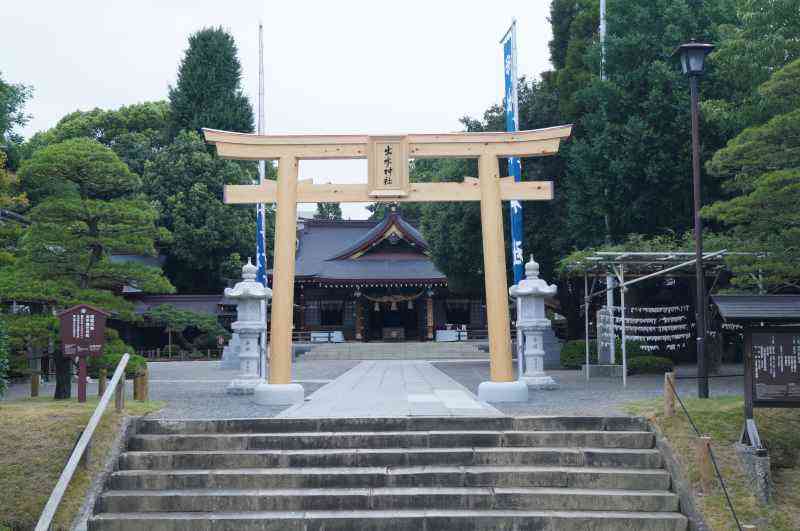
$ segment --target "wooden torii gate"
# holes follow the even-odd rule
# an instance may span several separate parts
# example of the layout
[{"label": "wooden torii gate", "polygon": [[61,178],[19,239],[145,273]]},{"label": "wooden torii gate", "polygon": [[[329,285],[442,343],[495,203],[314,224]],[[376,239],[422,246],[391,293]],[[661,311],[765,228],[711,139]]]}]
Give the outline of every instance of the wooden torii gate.
[{"label": "wooden torii gate", "polygon": [[[561,140],[571,135],[571,124],[544,129],[515,132],[416,134],[394,136],[344,135],[259,135],[203,129],[206,141],[215,145],[219,156],[225,159],[278,161],[278,179],[258,185],[226,185],[224,195],[225,204],[277,203],[274,258],[269,384],[278,386],[291,384],[293,306],[296,239],[297,202],[354,202],[399,201],[407,202],[480,201],[491,374],[491,382],[498,383],[513,381],[505,253],[501,200],[552,200],[553,194],[552,181],[514,182],[512,177],[500,177],[498,158],[503,157],[539,157],[557,153]],[[367,159],[369,168],[368,184],[314,184],[309,180],[298,181],[299,160]],[[409,158],[478,158],[478,178],[465,177],[463,182],[413,183],[409,182]]]}]

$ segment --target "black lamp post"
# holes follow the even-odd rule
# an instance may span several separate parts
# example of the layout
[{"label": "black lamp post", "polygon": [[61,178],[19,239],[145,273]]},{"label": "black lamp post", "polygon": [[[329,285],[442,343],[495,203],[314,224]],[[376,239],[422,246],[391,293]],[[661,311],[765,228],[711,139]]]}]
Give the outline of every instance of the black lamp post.
[{"label": "black lamp post", "polygon": [[701,200],[700,171],[699,116],[698,102],[699,98],[698,79],[704,72],[706,55],[713,51],[714,45],[692,41],[678,47],[674,53],[679,54],[683,73],[689,77],[691,97],[692,145],[693,193],[693,200],[696,270],[696,332],[698,387],[698,397],[703,398],[709,398],[708,367],[705,352],[705,340],[706,336],[705,321],[705,314],[706,310],[703,265],[702,221],[700,216]]}]

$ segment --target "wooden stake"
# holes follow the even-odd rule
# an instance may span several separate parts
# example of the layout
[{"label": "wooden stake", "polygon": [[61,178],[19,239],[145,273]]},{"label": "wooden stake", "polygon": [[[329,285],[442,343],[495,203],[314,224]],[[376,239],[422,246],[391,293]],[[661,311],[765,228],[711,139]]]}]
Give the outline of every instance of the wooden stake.
[{"label": "wooden stake", "polygon": [[133,400],[140,400],[140,377],[138,374],[134,376],[133,381]]},{"label": "wooden stake", "polygon": [[125,375],[123,374],[118,383],[115,392],[115,408],[117,412],[121,412],[124,408],[125,390]]},{"label": "wooden stake", "polygon": [[510,344],[510,321],[506,275],[506,251],[504,241],[502,207],[500,194],[499,165],[497,156],[485,153],[479,157],[479,167],[481,219],[483,245],[485,286],[487,309],[490,361],[490,378],[492,382],[513,382],[513,367]]},{"label": "wooden stake", "polygon": [[30,397],[39,397],[40,376],[39,372],[32,372],[30,378]]},{"label": "wooden stake", "polygon": [[299,162],[295,157],[283,157],[279,160],[277,190],[277,208],[275,225],[274,262],[272,312],[269,375],[269,384],[287,384],[291,383],[293,309],[296,236],[297,183]]},{"label": "wooden stake", "polygon": [[141,376],[141,381],[140,400],[145,401],[149,400],[149,370],[146,365],[143,373]]},{"label": "wooden stake", "polygon": [[675,395],[674,391],[675,379],[675,372],[668,372],[664,374],[664,414],[667,418],[675,416]]},{"label": "wooden stake", "polygon": [[712,467],[710,453],[711,437],[707,436],[700,436],[695,440],[696,448],[695,456],[696,466],[700,474],[700,489],[703,494],[710,494],[712,483]]},{"label": "wooden stake", "polygon": [[102,397],[105,392],[107,385],[107,368],[100,368],[98,376],[98,397]]}]

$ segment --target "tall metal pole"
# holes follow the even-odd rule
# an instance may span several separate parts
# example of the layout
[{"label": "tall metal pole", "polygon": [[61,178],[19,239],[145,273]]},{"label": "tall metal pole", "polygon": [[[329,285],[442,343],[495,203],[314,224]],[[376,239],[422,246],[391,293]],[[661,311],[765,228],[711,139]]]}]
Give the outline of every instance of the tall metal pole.
[{"label": "tall metal pole", "polygon": [[692,134],[693,201],[696,264],[696,298],[695,302],[696,324],[696,338],[698,385],[698,398],[709,398],[708,368],[705,352],[705,299],[704,276],[702,254],[703,250],[702,233],[702,220],[700,215],[701,201],[700,161],[699,118],[699,99],[698,76],[690,75],[690,82]]},{"label": "tall metal pole", "polygon": [[[264,78],[263,55],[263,24],[259,21],[259,78],[258,101],[257,132],[261,136],[265,133],[264,105]],[[265,322],[265,330],[262,334],[261,339],[261,354],[259,360],[259,374],[265,381],[267,377],[267,336],[266,332],[268,323],[267,308],[267,303],[263,299],[260,304],[261,306],[261,314]],[[262,249],[264,254],[258,258],[266,261],[265,205],[261,203],[256,205],[257,211],[257,222],[261,225],[257,229],[256,233],[258,238],[262,238],[261,245],[257,245],[257,253],[261,254]],[[258,162],[259,185],[263,185],[265,177],[266,167],[266,163],[263,159]],[[263,280],[265,287],[268,282],[266,275]],[[266,263],[264,263],[264,269],[266,269]]]}]

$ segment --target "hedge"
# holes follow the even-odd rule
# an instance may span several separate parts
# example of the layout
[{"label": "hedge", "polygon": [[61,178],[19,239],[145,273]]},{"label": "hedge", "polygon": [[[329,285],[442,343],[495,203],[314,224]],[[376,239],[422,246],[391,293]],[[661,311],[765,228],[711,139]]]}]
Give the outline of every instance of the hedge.
[{"label": "hedge", "polygon": [[[585,340],[572,340],[564,343],[560,354],[561,368],[579,370],[585,363],[586,356],[585,351]],[[647,355],[641,348],[640,342],[626,341],[626,353],[628,360],[645,356]],[[596,341],[591,340],[589,344],[590,363],[594,364],[598,363],[598,355],[596,345]],[[622,355],[621,340],[617,337],[616,344],[616,359],[621,360]]]},{"label": "hedge", "polygon": [[641,356],[630,359],[627,363],[628,374],[661,374],[672,371],[674,367],[673,361],[667,358],[647,355],[649,356]]},{"label": "hedge", "polygon": [[[99,370],[104,367],[107,371],[107,377],[110,379],[124,353],[117,353],[111,352],[106,353],[99,357],[90,357],[88,361],[88,372],[90,377],[97,378],[99,374]],[[131,353],[126,369],[126,377],[129,378],[136,376],[144,372],[147,363],[145,357]]]}]

